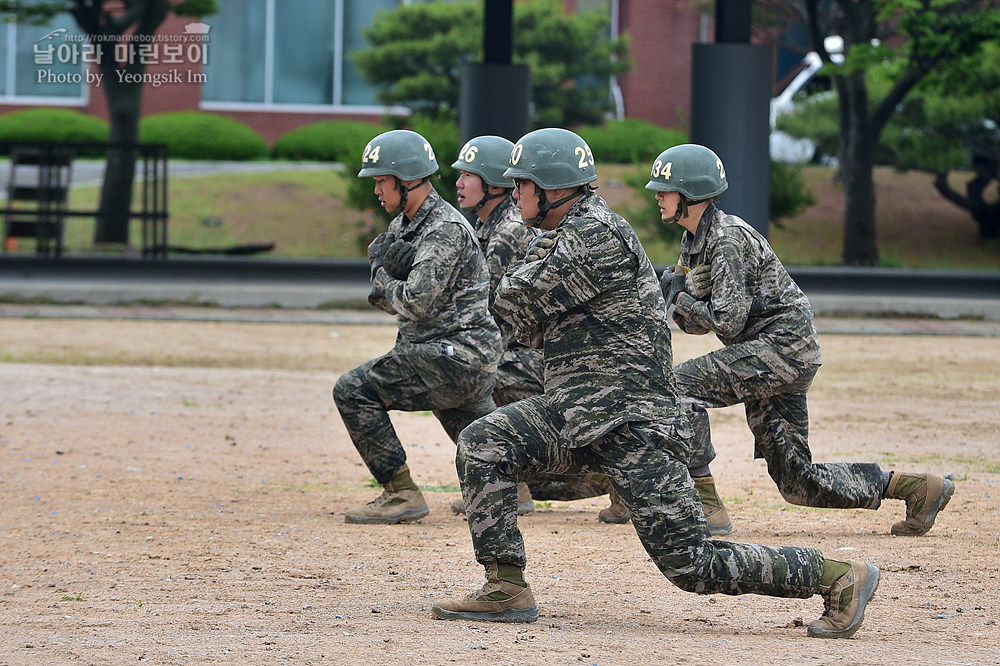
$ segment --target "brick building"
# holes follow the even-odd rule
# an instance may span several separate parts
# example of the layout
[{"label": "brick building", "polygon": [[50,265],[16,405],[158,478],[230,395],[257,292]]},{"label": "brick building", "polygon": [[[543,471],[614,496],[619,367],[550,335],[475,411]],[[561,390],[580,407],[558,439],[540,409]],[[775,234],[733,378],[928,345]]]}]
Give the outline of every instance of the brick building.
[{"label": "brick building", "polygon": [[[143,115],[180,110],[201,110],[233,117],[256,129],[269,143],[298,126],[328,119],[379,119],[388,111],[403,112],[383,107],[350,61],[349,52],[364,46],[362,31],[378,10],[393,8],[408,0],[295,0],[295,12],[279,11],[288,0],[219,0],[220,11],[201,22],[169,15],[152,44],[135,44],[127,57],[145,58],[148,78],[143,100]],[[711,19],[700,13],[694,0],[566,0],[569,11],[597,9],[610,12],[613,33],[629,33],[632,70],[617,81],[614,92],[619,115],[687,129],[690,112],[691,44],[712,39]],[[94,54],[69,14],[57,17],[44,26],[8,25],[0,27],[0,113],[30,106],[51,106],[76,109],[107,119],[109,112],[93,60]]]}]

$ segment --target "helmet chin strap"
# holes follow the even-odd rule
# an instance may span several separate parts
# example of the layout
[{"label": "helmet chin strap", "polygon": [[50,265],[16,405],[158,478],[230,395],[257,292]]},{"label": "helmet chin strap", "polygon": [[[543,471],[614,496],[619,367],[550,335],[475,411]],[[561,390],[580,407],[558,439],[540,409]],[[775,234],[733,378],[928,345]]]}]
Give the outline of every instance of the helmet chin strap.
[{"label": "helmet chin strap", "polygon": [[400,214],[403,211],[407,204],[408,192],[417,188],[429,181],[429,177],[424,178],[414,185],[408,188],[403,186],[402,182],[398,176],[394,176],[396,184],[396,189],[400,194],[400,203],[394,210],[389,212],[388,215],[393,218]]},{"label": "helmet chin strap", "polygon": [[489,194],[488,187],[484,182],[482,186],[483,192],[483,196],[478,203],[471,207],[462,207],[462,211],[473,214],[478,213],[487,202],[493,199],[500,198],[506,196],[509,192],[507,189],[503,190],[499,193],[493,194]]},{"label": "helmet chin strap", "polygon": [[669,223],[673,223],[678,222],[681,218],[685,218],[689,217],[688,204],[696,202],[692,202],[682,195],[679,198],[679,202],[674,215],[666,221]]},{"label": "helmet chin strap", "polygon": [[556,208],[578,196],[586,195],[588,191],[593,191],[594,188],[584,185],[579,187],[570,194],[554,202],[549,202],[545,195],[545,191],[540,188],[537,183],[533,183],[535,186],[535,194],[538,198],[538,214],[536,217],[522,220],[527,227],[538,227],[551,209]]}]

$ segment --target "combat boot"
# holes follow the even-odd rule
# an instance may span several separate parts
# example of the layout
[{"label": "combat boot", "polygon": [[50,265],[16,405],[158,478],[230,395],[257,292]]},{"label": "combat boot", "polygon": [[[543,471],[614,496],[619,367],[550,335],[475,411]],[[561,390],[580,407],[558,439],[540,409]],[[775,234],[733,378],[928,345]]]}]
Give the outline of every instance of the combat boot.
[{"label": "combat boot", "polygon": [[954,485],[952,481],[930,474],[915,475],[894,473],[885,493],[886,498],[904,500],[906,505],[906,519],[892,524],[891,534],[905,536],[919,536],[929,531],[933,525],[937,515],[949,502],[954,492]]},{"label": "combat boot", "polygon": [[[517,514],[522,515],[534,512],[535,509],[534,502],[531,496],[531,492],[526,483],[520,482],[517,485],[517,497],[518,501],[517,508]],[[458,514],[466,514],[465,502],[461,498],[450,504],[451,509]]]},{"label": "combat boot", "polygon": [[498,578],[498,566],[495,561],[486,566],[486,582],[480,590],[472,593],[459,600],[446,600],[432,606],[432,614],[439,619],[521,623],[535,622],[539,614],[530,587],[525,583],[524,587]]},{"label": "combat boot", "polygon": [[726,536],[732,532],[732,525],[727,511],[716,491],[713,476],[692,478],[700,497],[710,535],[715,536]]},{"label": "combat boot", "polygon": [[819,586],[818,592],[824,599],[824,612],[820,618],[810,623],[807,632],[810,637],[829,638],[848,638],[858,630],[863,620],[865,607],[872,598],[879,584],[880,572],[874,565],[858,562],[848,562],[850,570],[839,578],[829,587]]},{"label": "combat boot", "polygon": [[[404,464],[396,473],[391,481],[383,485],[384,490],[380,496],[360,507],[349,509],[345,512],[345,523],[392,524],[415,521],[428,515],[429,509],[419,489],[410,481],[408,467]],[[408,486],[405,490],[401,486]]]},{"label": "combat boot", "polygon": [[627,509],[616,491],[612,487],[609,492],[609,497],[611,502],[610,506],[600,511],[598,517],[600,522],[618,524],[627,523],[630,519]]}]

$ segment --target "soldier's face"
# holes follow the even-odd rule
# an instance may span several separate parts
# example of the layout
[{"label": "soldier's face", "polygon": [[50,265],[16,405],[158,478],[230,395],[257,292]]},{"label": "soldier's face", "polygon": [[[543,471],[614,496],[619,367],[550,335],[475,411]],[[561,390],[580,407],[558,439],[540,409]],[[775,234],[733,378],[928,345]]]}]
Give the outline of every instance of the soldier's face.
[{"label": "soldier's face", "polygon": [[396,187],[396,178],[390,175],[374,176],[374,192],[379,199],[380,205],[387,211],[394,211],[399,205],[401,201],[400,194]]},{"label": "soldier's face", "polygon": [[657,191],[655,197],[658,204],[662,220],[668,224],[672,222],[675,214],[680,203],[680,194],[676,192]]},{"label": "soldier's face", "polygon": [[515,179],[515,187],[512,194],[514,199],[523,219],[531,219],[537,217],[539,213],[539,197],[535,193],[536,189],[534,183],[529,180]]},{"label": "soldier's face", "polygon": [[457,199],[459,206],[463,208],[474,207],[483,197],[483,185],[480,176],[471,172],[461,171],[456,183],[457,195]]}]

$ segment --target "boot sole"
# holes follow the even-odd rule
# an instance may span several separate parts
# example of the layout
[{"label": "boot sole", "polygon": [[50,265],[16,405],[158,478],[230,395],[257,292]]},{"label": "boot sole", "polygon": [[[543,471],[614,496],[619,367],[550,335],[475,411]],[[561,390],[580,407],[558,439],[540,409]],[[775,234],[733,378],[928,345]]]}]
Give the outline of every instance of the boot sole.
[{"label": "boot sole", "polygon": [[509,608],[498,611],[486,612],[449,611],[436,606],[432,606],[432,613],[435,618],[446,620],[459,620],[514,623],[530,623],[536,621],[538,617],[538,610],[536,605],[526,609],[515,609]]},{"label": "boot sole", "polygon": [[[534,502],[518,503],[517,514],[522,515],[535,512]],[[450,508],[456,515],[465,515],[466,511],[464,505],[460,508],[455,505],[451,505]]]},{"label": "boot sole", "polygon": [[933,503],[928,514],[920,528],[916,529],[911,528],[903,521],[892,526],[891,531],[891,535],[904,536],[920,536],[925,534],[932,528],[937,516],[939,512],[945,508],[950,501],[954,493],[955,489],[954,483],[948,479],[944,479],[942,491]]},{"label": "boot sole", "polygon": [[930,531],[941,510],[946,507],[951,500],[951,496],[955,494],[955,484],[945,478],[944,483],[941,487],[941,494],[937,496],[921,526],[917,529],[913,529],[903,521],[892,526],[890,533],[899,536],[922,536]]},{"label": "boot sole", "polygon": [[630,517],[627,515],[622,517],[603,517],[599,516],[599,521],[603,523],[612,524],[624,524],[630,522]]},{"label": "boot sole", "polygon": [[429,512],[429,508],[425,506],[419,509],[411,509],[392,516],[383,517],[367,516],[349,514],[345,514],[345,522],[357,524],[396,524],[415,521],[427,516]]},{"label": "boot sole", "polygon": [[727,536],[731,534],[733,530],[731,522],[724,525],[708,525],[709,533],[712,536]]},{"label": "boot sole", "polygon": [[865,583],[860,590],[858,610],[852,623],[845,629],[838,631],[831,631],[810,627],[807,632],[810,637],[825,638],[848,638],[854,635],[861,626],[864,616],[865,607],[872,599],[880,581],[880,573],[877,567],[871,564],[866,564],[868,575]]}]

